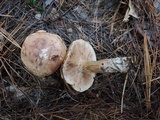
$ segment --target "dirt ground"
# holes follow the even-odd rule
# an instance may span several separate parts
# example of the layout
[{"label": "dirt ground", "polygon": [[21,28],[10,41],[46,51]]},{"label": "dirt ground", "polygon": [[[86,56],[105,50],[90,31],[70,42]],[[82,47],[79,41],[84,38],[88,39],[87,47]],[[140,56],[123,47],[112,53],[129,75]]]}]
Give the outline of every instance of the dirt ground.
[{"label": "dirt ground", "polygon": [[[160,119],[160,35],[160,0],[36,0],[0,0],[0,120],[58,120],[105,120],[156,120]],[[58,34],[64,41],[67,47],[75,40],[80,38],[90,42],[96,52],[97,59],[124,57],[124,56],[131,57],[129,69],[127,73],[109,73],[97,74],[94,82],[91,88],[84,92],[70,92],[67,88],[60,74],[60,69],[50,76],[41,78],[30,73],[24,66],[20,57],[21,46],[25,39],[28,35],[39,30],[45,30],[52,33]]]}]

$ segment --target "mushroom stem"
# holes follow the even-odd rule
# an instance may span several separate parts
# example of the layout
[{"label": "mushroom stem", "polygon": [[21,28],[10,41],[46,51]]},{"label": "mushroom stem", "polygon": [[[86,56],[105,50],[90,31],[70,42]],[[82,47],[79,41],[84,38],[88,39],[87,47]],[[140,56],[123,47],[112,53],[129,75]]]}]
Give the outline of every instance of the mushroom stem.
[{"label": "mushroom stem", "polygon": [[124,73],[128,71],[129,67],[129,61],[128,57],[118,57],[116,58],[106,59],[95,61],[89,61],[84,63],[83,66],[84,71],[87,72],[101,73],[108,72],[108,73],[119,72]]}]

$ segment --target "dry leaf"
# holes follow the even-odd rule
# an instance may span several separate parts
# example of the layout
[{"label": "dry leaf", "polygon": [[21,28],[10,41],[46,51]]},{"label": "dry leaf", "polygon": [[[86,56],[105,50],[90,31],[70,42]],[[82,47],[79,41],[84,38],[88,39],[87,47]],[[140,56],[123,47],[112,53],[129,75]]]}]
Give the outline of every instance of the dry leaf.
[{"label": "dry leaf", "polygon": [[45,6],[47,6],[51,4],[52,0],[46,0],[45,2]]},{"label": "dry leaf", "polygon": [[123,22],[128,22],[129,20],[130,15],[138,19],[139,18],[136,12],[135,13],[135,9],[131,1],[132,0],[129,0],[129,7],[126,12],[125,16],[123,20]]},{"label": "dry leaf", "polygon": [[35,16],[35,17],[37,20],[41,20],[42,15],[39,13],[38,12]]}]

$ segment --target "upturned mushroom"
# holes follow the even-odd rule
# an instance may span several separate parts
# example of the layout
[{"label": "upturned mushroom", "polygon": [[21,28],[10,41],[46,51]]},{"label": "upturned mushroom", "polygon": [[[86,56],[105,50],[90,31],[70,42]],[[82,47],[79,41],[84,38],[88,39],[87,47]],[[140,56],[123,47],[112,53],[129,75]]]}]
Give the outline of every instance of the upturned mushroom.
[{"label": "upturned mushroom", "polygon": [[67,85],[71,86],[74,90],[79,92],[83,92],[87,90],[92,86],[96,73],[100,73],[109,72],[107,73],[119,72],[124,73],[128,71],[129,67],[129,61],[127,57],[120,57],[109,59],[105,59],[96,61],[96,55],[93,48],[92,47],[89,43],[81,39],[73,41],[69,48],[65,59],[62,66],[61,71],[61,75]]},{"label": "upturned mushroom", "polygon": [[29,35],[25,40],[22,46],[21,51],[21,59],[24,64],[29,71],[35,75],[39,77],[42,77],[50,75],[56,71],[63,61],[65,57],[67,48],[66,47],[63,40],[62,41],[61,37],[55,34],[49,33],[43,30],[40,30],[35,33]]}]

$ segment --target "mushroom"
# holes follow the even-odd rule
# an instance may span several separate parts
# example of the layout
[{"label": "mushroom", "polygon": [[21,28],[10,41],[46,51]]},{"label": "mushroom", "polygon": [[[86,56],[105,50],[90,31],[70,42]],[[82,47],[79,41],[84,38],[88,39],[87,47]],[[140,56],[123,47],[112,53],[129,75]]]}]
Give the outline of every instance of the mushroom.
[{"label": "mushroom", "polygon": [[109,59],[105,59],[96,61],[96,55],[93,48],[92,47],[88,42],[81,39],[73,41],[69,48],[67,53],[61,69],[61,75],[67,85],[71,86],[74,90],[79,92],[83,92],[87,90],[92,86],[96,73],[102,73],[106,72],[110,73],[117,72],[126,73],[129,68],[129,61],[127,57],[120,57]]},{"label": "mushroom", "polygon": [[29,71],[35,75],[39,77],[42,77],[50,75],[56,71],[63,61],[65,57],[67,48],[66,47],[61,37],[55,34],[49,33],[43,30],[40,30],[35,33],[29,35],[25,40],[22,46],[21,51],[21,59],[24,64]]}]

